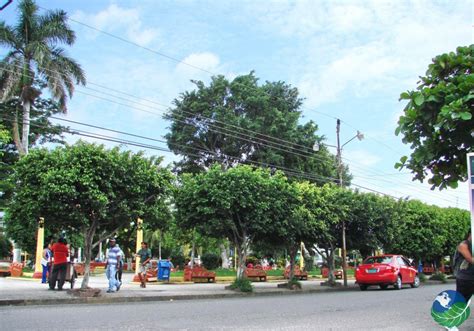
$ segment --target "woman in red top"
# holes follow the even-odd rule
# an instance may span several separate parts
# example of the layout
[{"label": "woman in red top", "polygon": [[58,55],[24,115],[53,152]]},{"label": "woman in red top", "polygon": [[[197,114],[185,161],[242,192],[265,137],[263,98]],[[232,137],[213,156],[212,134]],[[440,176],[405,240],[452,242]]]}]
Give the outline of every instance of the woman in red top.
[{"label": "woman in red top", "polygon": [[53,244],[51,249],[53,253],[54,261],[52,270],[52,274],[50,278],[49,287],[50,290],[54,290],[56,285],[56,281],[58,281],[58,290],[61,291],[63,287],[65,280],[67,268],[67,261],[68,251],[67,242],[63,237],[59,238],[57,243]]}]

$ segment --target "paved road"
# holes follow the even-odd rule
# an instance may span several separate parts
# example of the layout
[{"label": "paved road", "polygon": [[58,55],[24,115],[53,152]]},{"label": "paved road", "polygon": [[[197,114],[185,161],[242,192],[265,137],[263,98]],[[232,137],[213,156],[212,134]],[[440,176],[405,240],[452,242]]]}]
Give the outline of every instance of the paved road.
[{"label": "paved road", "polygon": [[[369,330],[442,330],[432,320],[430,314],[431,305],[436,294],[446,289],[453,289],[454,285],[432,285],[414,289],[407,288],[400,291],[391,290],[383,291],[376,289],[365,292],[355,291],[281,296],[204,300],[104,305],[66,305],[58,307],[49,306],[41,307],[0,307],[0,329],[5,330],[43,330],[86,329],[135,330],[168,329],[216,330],[223,329],[267,330],[272,329],[299,330]],[[469,330],[474,329],[474,317],[471,317],[460,329]]]}]

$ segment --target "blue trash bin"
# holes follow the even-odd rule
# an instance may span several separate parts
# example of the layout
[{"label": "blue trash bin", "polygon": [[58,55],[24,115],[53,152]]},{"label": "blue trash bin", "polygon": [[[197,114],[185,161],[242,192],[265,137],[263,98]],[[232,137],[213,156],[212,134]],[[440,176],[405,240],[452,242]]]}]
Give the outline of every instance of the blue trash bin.
[{"label": "blue trash bin", "polygon": [[171,265],[169,261],[165,260],[160,260],[158,263],[158,281],[169,281],[170,277]]}]

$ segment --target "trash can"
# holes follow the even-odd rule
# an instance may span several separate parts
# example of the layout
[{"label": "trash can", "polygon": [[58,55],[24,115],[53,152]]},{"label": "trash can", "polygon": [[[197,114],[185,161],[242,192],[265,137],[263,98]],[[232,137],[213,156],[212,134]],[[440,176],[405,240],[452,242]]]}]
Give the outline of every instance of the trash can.
[{"label": "trash can", "polygon": [[169,261],[164,260],[160,260],[158,263],[158,281],[169,281],[170,277],[171,265]]}]

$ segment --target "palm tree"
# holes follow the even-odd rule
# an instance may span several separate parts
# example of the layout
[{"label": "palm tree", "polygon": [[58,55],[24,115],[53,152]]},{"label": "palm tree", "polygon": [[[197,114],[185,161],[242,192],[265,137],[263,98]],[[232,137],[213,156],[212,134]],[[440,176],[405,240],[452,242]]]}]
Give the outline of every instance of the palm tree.
[{"label": "palm tree", "polygon": [[67,13],[61,10],[48,11],[42,15],[39,14],[39,8],[33,0],[21,0],[18,6],[19,15],[17,25],[9,26],[4,22],[0,22],[0,46],[7,48],[9,53],[0,61],[0,98],[2,102],[15,98],[19,99],[22,111],[21,134],[20,140],[20,125],[17,111],[13,127],[13,139],[20,155],[28,154],[30,123],[30,109],[35,100],[41,93],[41,87],[37,87],[39,81],[41,86],[45,86],[62,111],[67,112],[66,104],[68,97],[71,98],[74,90],[74,84],[80,84],[85,85],[86,81],[84,72],[81,67],[76,61],[65,54],[65,50],[57,45],[64,44],[71,46],[75,40],[75,34],[67,23]]}]

